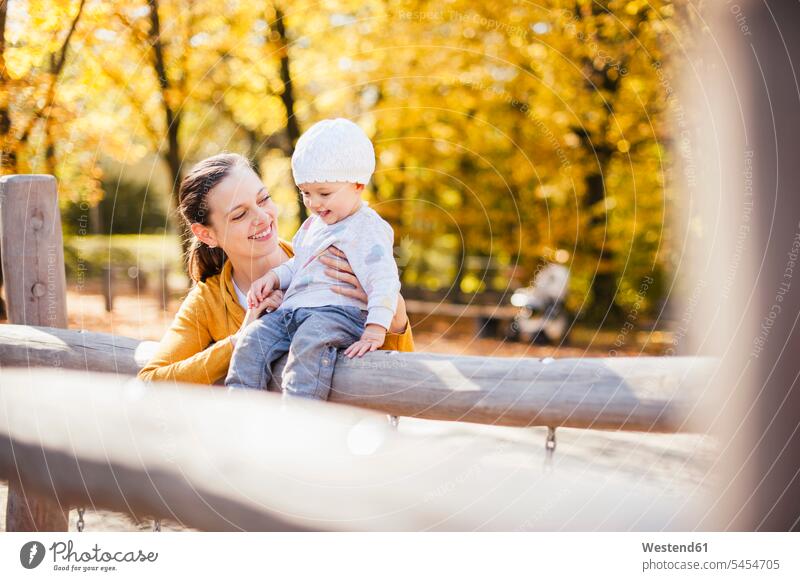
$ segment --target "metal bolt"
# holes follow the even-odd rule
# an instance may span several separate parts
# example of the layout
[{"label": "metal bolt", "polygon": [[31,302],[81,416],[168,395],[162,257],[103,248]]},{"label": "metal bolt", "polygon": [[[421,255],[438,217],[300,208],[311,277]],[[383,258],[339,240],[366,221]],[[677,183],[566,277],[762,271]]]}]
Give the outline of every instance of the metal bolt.
[{"label": "metal bolt", "polygon": [[556,432],[555,427],[548,426],[547,436],[545,446],[545,455],[544,466],[545,472],[553,472],[553,458],[556,445]]}]

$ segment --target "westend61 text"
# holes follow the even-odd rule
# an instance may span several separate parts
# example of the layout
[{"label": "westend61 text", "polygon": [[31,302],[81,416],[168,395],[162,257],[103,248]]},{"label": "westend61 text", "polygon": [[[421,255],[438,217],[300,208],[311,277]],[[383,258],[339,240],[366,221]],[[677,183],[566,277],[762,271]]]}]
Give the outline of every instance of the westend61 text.
[{"label": "westend61 text", "polygon": [[73,550],[73,540],[66,543],[62,542],[56,542],[51,545],[50,550],[52,552],[54,563],[60,557],[61,561],[76,562],[97,562],[101,563],[116,562],[154,562],[158,557],[158,553],[151,552],[145,553],[141,550],[137,552],[130,551],[126,552],[122,551],[118,551],[113,553],[101,551],[100,547],[96,544],[88,551],[77,552]]},{"label": "westend61 text", "polygon": [[707,542],[703,543],[695,542],[696,543],[682,544],[664,544],[642,543],[643,552],[708,552]]}]

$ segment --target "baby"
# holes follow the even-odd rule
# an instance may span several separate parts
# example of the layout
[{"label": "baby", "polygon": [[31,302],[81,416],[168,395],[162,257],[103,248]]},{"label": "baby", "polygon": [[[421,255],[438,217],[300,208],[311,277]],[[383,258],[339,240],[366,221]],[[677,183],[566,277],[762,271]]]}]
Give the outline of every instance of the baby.
[{"label": "baby", "polygon": [[[393,257],[393,232],[390,226],[360,198],[375,168],[374,149],[368,137],[357,125],[345,119],[319,121],[300,137],[292,158],[292,171],[305,205],[312,214],[302,225],[292,240],[295,256],[252,283],[248,296],[250,305],[257,305],[278,288],[285,291],[282,305],[246,327],[237,341],[225,384],[231,388],[266,389],[270,381],[272,364],[288,352],[282,387],[285,394],[316,399],[328,399],[338,349],[346,347],[345,356],[359,356],[382,346],[396,309],[400,285],[397,267]],[[338,294],[330,288],[338,282],[327,275],[319,257],[332,245],[343,251],[368,297],[367,303]]]}]

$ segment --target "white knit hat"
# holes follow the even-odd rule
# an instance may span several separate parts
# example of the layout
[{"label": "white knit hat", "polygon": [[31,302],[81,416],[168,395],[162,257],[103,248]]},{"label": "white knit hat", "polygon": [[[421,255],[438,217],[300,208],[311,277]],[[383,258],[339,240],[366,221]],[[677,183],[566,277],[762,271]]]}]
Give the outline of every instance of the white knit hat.
[{"label": "white knit hat", "polygon": [[375,168],[375,155],[373,145],[363,130],[353,122],[343,118],[322,120],[308,129],[298,140],[291,161],[295,184],[318,182],[343,182],[367,184]]}]

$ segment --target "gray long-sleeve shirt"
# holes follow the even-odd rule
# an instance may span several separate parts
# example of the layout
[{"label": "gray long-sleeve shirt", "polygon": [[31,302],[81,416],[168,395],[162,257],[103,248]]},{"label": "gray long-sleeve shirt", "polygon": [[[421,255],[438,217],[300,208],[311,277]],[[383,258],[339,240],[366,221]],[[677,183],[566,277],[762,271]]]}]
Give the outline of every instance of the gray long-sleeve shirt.
[{"label": "gray long-sleeve shirt", "polygon": [[[391,226],[363,201],[361,208],[354,214],[334,224],[328,225],[318,216],[309,217],[295,235],[292,242],[295,256],[273,269],[280,281],[280,288],[285,291],[282,308],[314,307],[332,305],[355,306],[368,311],[367,324],[378,324],[388,330],[396,309],[400,286],[399,276],[393,253],[393,232]],[[330,287],[341,283],[325,274],[326,266],[318,259],[330,246],[335,246],[345,254],[354,272],[369,297],[367,303],[335,293]]]}]

